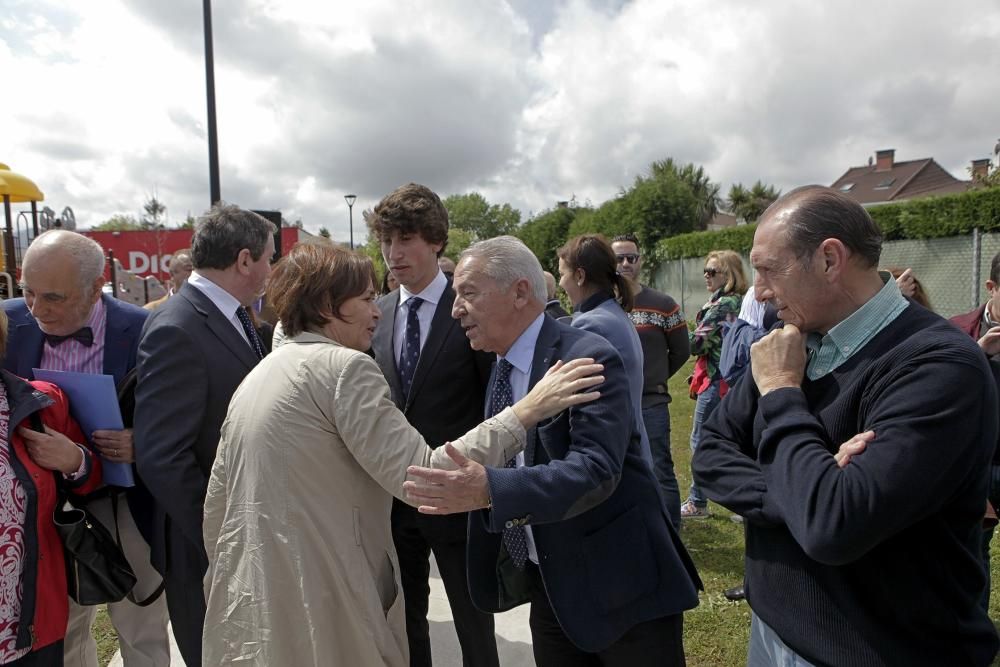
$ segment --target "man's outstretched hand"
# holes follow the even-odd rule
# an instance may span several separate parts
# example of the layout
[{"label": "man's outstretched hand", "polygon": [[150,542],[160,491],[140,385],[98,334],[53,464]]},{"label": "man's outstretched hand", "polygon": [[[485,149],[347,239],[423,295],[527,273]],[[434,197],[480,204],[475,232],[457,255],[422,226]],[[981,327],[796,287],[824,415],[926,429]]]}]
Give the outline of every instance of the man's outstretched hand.
[{"label": "man's outstretched hand", "polygon": [[465,457],[450,443],[446,443],[445,448],[448,455],[457,466],[456,470],[444,470],[413,466],[408,467],[407,473],[418,480],[404,482],[403,488],[408,498],[417,505],[420,513],[436,515],[445,515],[485,508],[491,505],[485,468],[480,464]]}]

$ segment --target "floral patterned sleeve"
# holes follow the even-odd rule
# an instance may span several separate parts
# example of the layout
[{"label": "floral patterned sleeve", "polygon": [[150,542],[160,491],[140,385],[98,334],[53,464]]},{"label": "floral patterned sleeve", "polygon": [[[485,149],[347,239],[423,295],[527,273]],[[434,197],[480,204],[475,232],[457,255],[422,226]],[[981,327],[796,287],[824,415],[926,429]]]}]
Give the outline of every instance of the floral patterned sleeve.
[{"label": "floral patterned sleeve", "polygon": [[737,318],[741,304],[741,296],[737,294],[729,294],[720,297],[707,306],[695,330],[690,334],[691,352],[693,356],[705,356],[708,362],[710,378],[716,378],[721,353],[723,334],[723,323],[733,321]]}]

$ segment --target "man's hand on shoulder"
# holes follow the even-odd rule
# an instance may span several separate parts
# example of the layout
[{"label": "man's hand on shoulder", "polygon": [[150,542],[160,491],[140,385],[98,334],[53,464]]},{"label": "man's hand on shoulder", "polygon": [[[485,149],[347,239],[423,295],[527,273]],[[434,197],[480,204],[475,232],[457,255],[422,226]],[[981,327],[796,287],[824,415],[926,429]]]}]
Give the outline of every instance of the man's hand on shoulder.
[{"label": "man's hand on shoulder", "polygon": [[788,387],[801,387],[807,361],[806,352],[805,337],[795,325],[786,324],[783,328],[775,329],[750,347],[752,375],[762,397],[773,390]]}]

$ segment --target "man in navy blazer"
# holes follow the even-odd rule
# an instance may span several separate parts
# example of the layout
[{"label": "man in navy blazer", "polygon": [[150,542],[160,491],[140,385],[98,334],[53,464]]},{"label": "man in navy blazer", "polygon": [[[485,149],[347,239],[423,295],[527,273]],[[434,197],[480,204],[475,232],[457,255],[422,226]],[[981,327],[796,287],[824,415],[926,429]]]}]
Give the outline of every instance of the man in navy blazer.
[{"label": "man in navy blazer", "polygon": [[525,452],[504,468],[484,468],[449,450],[459,467],[455,472],[410,468],[417,480],[405,483],[410,498],[422,504],[421,511],[434,514],[476,510],[469,518],[468,571],[473,602],[484,611],[499,612],[530,601],[533,649],[537,665],[683,665],[682,612],[697,605],[701,583],[690,559],[666,515],[633,418],[627,376],[620,356],[604,338],[556,322],[543,313],[546,295],[542,269],[534,255],[517,238],[501,237],[474,244],[463,254],[456,269],[454,317],[460,320],[473,348],[498,353],[498,369],[509,369],[509,385],[494,370],[489,405],[518,400],[556,361],[590,357],[605,365],[600,400],[570,409],[529,431]]},{"label": "man in navy blazer", "polygon": [[219,205],[197,221],[191,243],[194,271],[178,293],[148,317],[139,345],[135,419],[136,462],[156,502],[152,548],[153,565],[163,574],[170,619],[178,648],[187,666],[202,665],[201,652],[205,607],[203,580],[208,564],[202,531],[205,494],[229,401],[238,386],[264,355],[263,348],[245,309],[263,293],[274,251],[274,225],[257,214],[229,205]]},{"label": "man in navy blazer", "polygon": [[[105,260],[101,246],[84,236],[65,230],[53,230],[37,237],[24,255],[21,283],[26,297],[2,302],[8,317],[8,345],[3,367],[21,377],[34,380],[33,368],[100,373],[112,376],[117,386],[135,366],[140,333],[148,312],[102,293]],[[159,591],[162,579],[150,564],[150,540],[153,502],[140,477],[134,473],[135,485],[127,489],[113,488],[103,489],[88,502],[88,508],[114,535],[115,523],[111,495],[123,493],[128,502],[119,504],[117,522],[125,553],[138,579],[133,595],[139,600],[148,599]],[[166,606],[162,597],[142,608],[126,599],[107,606],[120,640],[125,663],[157,666],[170,664]],[[98,667],[97,648],[91,630],[98,608],[77,606],[71,599],[69,621],[64,646],[65,662],[77,666]],[[118,432],[98,432],[88,435],[106,461],[134,463],[131,429]],[[79,336],[87,331],[91,339],[85,343]],[[103,338],[93,340],[102,330]]]}]

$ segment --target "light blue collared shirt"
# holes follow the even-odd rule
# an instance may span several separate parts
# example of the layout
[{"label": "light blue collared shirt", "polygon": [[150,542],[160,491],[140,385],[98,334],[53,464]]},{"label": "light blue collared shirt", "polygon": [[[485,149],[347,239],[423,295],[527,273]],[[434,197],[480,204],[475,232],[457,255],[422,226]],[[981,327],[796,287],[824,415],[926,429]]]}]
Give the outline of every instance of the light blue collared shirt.
[{"label": "light blue collared shirt", "polygon": [[806,369],[806,376],[811,380],[816,380],[828,374],[847,361],[876,335],[892,322],[908,307],[909,303],[901,293],[896,282],[889,273],[879,272],[885,284],[879,292],[848,317],[835,326],[824,336],[814,332],[808,335],[807,342],[809,357]]},{"label": "light blue collared shirt", "polygon": [[[502,358],[507,360],[512,366],[510,377],[512,393],[512,398],[515,403],[524,397],[528,393],[532,366],[537,340],[544,322],[545,316],[544,311],[527,327],[511,346],[505,355],[498,355],[498,360]],[[525,527],[528,556],[533,563],[538,564],[537,550],[530,525]],[[516,454],[516,467],[522,467],[526,464],[523,451]]]}]

